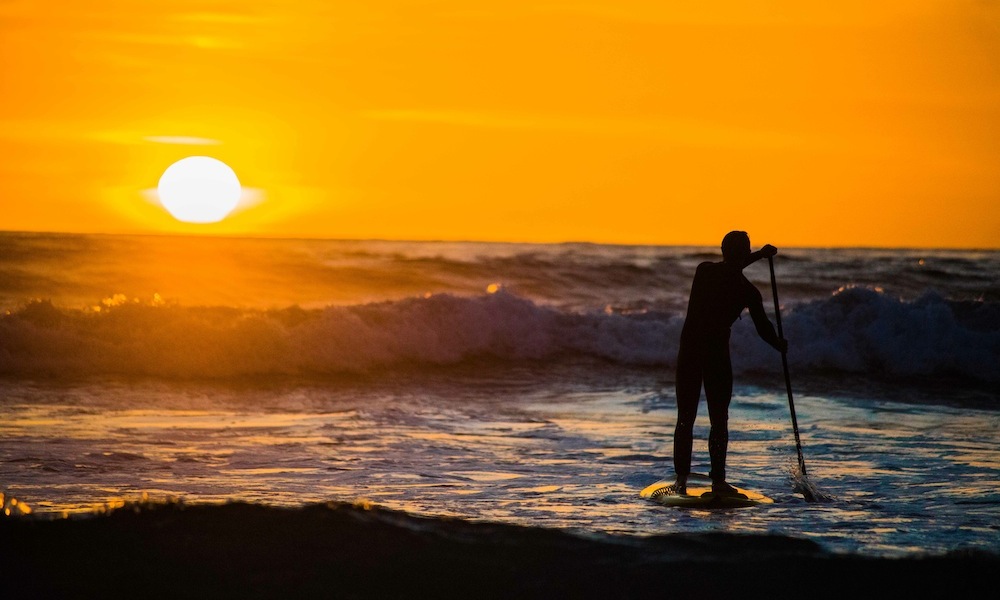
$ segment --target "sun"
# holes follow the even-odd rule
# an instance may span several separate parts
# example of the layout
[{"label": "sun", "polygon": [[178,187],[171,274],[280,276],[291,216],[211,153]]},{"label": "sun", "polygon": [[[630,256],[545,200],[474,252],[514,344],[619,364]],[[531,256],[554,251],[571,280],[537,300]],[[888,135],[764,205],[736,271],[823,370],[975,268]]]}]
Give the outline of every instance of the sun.
[{"label": "sun", "polygon": [[233,169],[220,160],[205,156],[192,156],[180,160],[169,166],[160,177],[157,190],[160,202],[167,211],[177,220],[190,223],[214,223],[223,220],[238,204],[242,191],[241,185]]}]

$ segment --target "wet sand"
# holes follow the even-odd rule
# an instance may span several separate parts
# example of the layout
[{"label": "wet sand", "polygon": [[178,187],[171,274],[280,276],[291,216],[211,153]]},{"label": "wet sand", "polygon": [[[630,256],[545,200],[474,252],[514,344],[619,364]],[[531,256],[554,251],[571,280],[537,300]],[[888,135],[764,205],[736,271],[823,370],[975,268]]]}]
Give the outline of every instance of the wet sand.
[{"label": "wet sand", "polygon": [[100,516],[50,519],[23,517],[0,519],[1,596],[5,598],[404,598],[640,598],[695,594],[699,597],[831,598],[879,596],[949,597],[991,588],[1000,564],[1000,555],[975,552],[893,559],[829,553],[810,540],[768,535],[676,534],[648,537],[575,534],[567,531],[414,516],[384,509],[344,504],[325,504],[292,509],[233,503],[224,505],[145,504],[128,506]]}]

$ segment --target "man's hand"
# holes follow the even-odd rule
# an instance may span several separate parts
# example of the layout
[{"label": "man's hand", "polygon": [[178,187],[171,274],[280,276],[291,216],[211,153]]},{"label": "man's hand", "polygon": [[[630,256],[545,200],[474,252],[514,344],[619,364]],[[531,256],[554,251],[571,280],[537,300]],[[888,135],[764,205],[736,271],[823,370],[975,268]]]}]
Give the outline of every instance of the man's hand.
[{"label": "man's hand", "polygon": [[769,244],[765,244],[760,250],[751,253],[747,258],[745,267],[763,258],[771,258],[777,254],[777,248]]}]

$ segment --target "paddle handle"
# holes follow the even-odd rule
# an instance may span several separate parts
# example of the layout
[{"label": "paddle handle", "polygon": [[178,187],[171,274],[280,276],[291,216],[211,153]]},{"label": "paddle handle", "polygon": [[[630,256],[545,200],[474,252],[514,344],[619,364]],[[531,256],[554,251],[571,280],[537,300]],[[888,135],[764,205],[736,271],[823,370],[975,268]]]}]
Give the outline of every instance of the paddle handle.
[{"label": "paddle handle", "polygon": [[[790,412],[796,446],[799,467],[803,478],[807,474],[802,450],[794,403],[787,358],[787,352],[783,351],[781,355]],[[780,307],[776,283],[773,259],[773,256],[769,256],[768,259],[775,312],[778,337],[784,339],[780,311]]]}]

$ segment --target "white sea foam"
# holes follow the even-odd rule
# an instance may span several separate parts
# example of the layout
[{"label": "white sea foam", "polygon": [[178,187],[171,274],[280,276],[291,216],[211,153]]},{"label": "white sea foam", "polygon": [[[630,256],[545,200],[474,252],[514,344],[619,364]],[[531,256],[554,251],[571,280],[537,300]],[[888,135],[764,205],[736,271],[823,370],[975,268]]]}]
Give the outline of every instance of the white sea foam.
[{"label": "white sea foam", "polygon": [[[497,362],[595,359],[628,366],[673,368],[683,316],[675,313],[575,312],[543,305],[502,290],[478,296],[442,294],[377,303],[309,310],[294,307],[280,310],[190,307],[125,303],[97,312],[61,309],[45,302],[35,302],[0,319],[0,373],[11,375],[63,375],[116,374],[161,376],[226,377],[281,374],[298,375],[356,373],[419,365],[457,365],[474,359]],[[903,301],[869,288],[847,288],[828,298],[783,309],[784,331],[791,344],[788,360],[797,370],[860,373],[876,376],[949,375],[985,381],[1000,380],[1000,308],[994,303],[957,303],[929,293],[913,301]],[[775,354],[760,341],[746,316],[734,328],[732,344],[736,371],[774,370]]]}]

